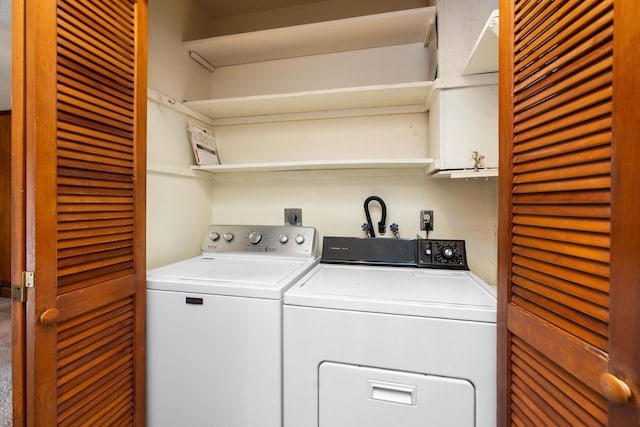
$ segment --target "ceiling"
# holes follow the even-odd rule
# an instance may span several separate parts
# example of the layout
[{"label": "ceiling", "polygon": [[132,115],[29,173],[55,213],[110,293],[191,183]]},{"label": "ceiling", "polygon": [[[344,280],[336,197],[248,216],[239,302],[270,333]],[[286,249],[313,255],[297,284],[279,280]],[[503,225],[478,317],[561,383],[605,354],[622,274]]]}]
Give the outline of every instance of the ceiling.
[{"label": "ceiling", "polygon": [[11,0],[0,0],[0,111],[11,110]]}]

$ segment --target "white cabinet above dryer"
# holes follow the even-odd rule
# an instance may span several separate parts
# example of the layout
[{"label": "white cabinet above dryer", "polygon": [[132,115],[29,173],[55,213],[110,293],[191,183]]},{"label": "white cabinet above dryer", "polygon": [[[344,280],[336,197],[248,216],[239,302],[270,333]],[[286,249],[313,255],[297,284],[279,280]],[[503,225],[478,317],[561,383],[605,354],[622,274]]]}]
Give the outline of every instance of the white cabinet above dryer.
[{"label": "white cabinet above dryer", "polygon": [[[434,161],[432,165],[432,172],[449,175],[453,177],[484,177],[497,175],[498,161],[498,86],[490,81],[498,79],[494,76],[488,76],[479,85],[438,87],[434,92],[429,112],[429,152]],[[436,87],[441,86],[436,79]]]}]

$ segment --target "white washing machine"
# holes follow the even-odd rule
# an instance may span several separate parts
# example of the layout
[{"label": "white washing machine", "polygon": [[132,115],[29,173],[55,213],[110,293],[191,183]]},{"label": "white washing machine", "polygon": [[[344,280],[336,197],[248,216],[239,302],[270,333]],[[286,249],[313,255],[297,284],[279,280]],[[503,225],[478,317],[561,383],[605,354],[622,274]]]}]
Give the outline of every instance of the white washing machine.
[{"label": "white washing machine", "polygon": [[322,261],[284,295],[284,426],[299,427],[465,426],[494,427],[496,423],[496,301],[494,290],[466,268],[464,241],[332,238],[325,238]]},{"label": "white washing machine", "polygon": [[201,256],[149,271],[147,275],[147,420],[150,427],[172,426],[282,427],[282,300],[284,292],[318,262],[316,231],[312,227],[270,226],[210,226],[204,238]]}]

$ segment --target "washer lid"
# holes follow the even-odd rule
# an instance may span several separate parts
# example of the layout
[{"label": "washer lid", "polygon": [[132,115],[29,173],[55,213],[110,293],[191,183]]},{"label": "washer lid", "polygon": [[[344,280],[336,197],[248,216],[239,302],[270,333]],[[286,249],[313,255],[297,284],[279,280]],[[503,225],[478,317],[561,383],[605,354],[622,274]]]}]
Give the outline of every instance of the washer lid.
[{"label": "washer lid", "polygon": [[496,322],[496,304],[495,291],[472,273],[467,271],[438,270],[396,267],[350,266],[319,264],[285,294],[284,304],[302,306],[429,317],[490,322]]},{"label": "washer lid", "polygon": [[317,259],[274,258],[259,256],[228,256],[223,255],[212,257],[198,257],[167,265],[147,272],[147,289],[194,293],[279,299],[292,284],[318,262]]}]

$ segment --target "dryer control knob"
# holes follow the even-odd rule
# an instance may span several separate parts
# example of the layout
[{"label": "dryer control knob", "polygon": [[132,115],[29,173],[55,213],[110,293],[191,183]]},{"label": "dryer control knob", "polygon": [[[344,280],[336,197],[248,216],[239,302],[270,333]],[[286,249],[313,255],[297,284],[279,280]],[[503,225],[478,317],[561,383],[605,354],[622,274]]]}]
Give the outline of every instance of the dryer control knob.
[{"label": "dryer control knob", "polygon": [[261,241],[262,237],[261,233],[258,231],[254,231],[249,234],[248,239],[250,243],[255,245]]},{"label": "dryer control knob", "polygon": [[288,236],[286,234],[283,234],[279,235],[278,239],[281,244],[284,244],[288,242]]},{"label": "dryer control knob", "polygon": [[223,235],[223,239],[228,242],[230,242],[234,239],[234,235],[231,233],[226,233]]},{"label": "dryer control knob", "polygon": [[220,238],[220,234],[217,232],[211,232],[209,236],[210,240],[216,242],[214,241],[218,241]]},{"label": "dryer control knob", "polygon": [[444,258],[449,259],[453,258],[455,252],[453,248],[449,246],[445,246],[442,250],[442,254]]},{"label": "dryer control knob", "polygon": [[300,245],[301,243],[302,245],[305,241],[305,237],[303,235],[299,234],[295,236],[295,242]]}]

